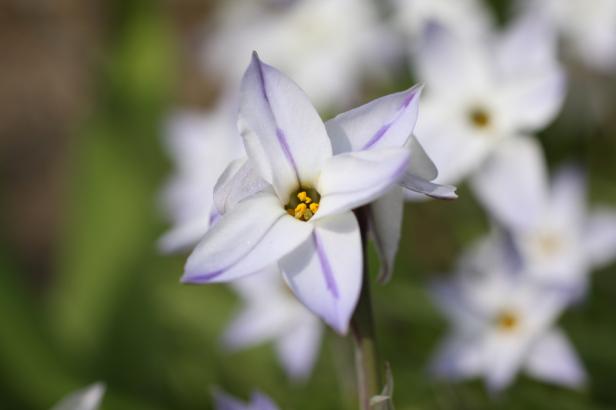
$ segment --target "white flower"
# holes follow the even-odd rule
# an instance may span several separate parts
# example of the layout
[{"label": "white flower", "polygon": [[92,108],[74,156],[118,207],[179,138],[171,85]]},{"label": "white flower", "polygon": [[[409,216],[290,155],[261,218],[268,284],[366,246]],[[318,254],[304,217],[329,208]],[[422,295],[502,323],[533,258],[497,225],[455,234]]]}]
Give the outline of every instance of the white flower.
[{"label": "white flower", "polygon": [[51,410],[97,410],[101,402],[106,387],[101,383],[96,383],[82,390],[73,393],[66,397],[59,403],[54,406]]},{"label": "white flower", "polygon": [[570,387],[580,387],[585,381],[585,373],[572,347],[564,334],[554,323],[568,301],[568,295],[557,289],[539,286],[520,270],[520,266],[509,250],[502,248],[505,244],[489,237],[471,250],[462,260],[456,275],[450,282],[440,283],[433,287],[433,294],[436,302],[452,326],[452,330],[439,348],[432,363],[432,371],[437,376],[455,380],[478,377],[484,378],[489,391],[497,391],[505,388],[512,382],[519,371],[524,371],[535,378]]},{"label": "white flower", "polygon": [[225,333],[223,341],[226,348],[239,349],[270,341],[274,342],[277,355],[288,374],[295,379],[304,379],[310,374],[318,354],[321,341],[323,327],[319,319],[298,302],[282,279],[278,270],[275,269],[235,281],[230,284],[240,295],[244,301],[245,306],[234,318]]},{"label": "white flower", "polygon": [[[542,155],[535,153],[534,155],[518,156],[515,161],[502,161],[498,166],[499,172],[493,172],[490,179],[485,179],[481,192],[485,202],[490,203],[493,214],[508,231],[524,262],[527,273],[547,284],[573,289],[575,295],[580,295],[584,289],[590,271],[616,259],[616,210],[604,206],[589,210],[587,206],[585,177],[581,169],[571,166],[560,168],[549,187],[546,166]],[[515,201],[508,200],[512,195],[522,199]],[[505,189],[509,191],[509,195],[504,194]]]},{"label": "white flower", "polygon": [[225,7],[218,19],[222,21],[221,27],[210,36],[204,50],[203,58],[206,68],[226,78],[227,87],[235,87],[241,76],[251,50],[258,50],[261,56],[295,80],[320,110],[348,104],[357,94],[358,84],[367,67],[382,66],[383,49],[389,44],[383,38],[385,31],[378,26],[378,15],[371,0],[298,0],[276,9],[267,11],[251,2],[224,2]]},{"label": "white flower", "polygon": [[616,67],[616,2],[612,0],[593,0],[591,4],[585,0],[525,0],[521,2],[532,12],[543,15],[562,35],[569,50],[590,66],[609,72]]},{"label": "white flower", "polygon": [[525,136],[546,126],[557,113],[563,100],[565,89],[565,77],[556,57],[555,42],[551,31],[539,20],[528,16],[518,21],[502,35],[476,39],[463,39],[436,25],[432,25],[425,35],[416,57],[419,80],[426,82],[426,97],[422,102],[422,112],[415,133],[439,170],[438,182],[455,183],[469,175],[473,176],[473,186],[480,185],[476,178],[493,171],[493,164],[499,165],[500,157],[511,157],[535,148],[528,146],[536,143]]},{"label": "white flower", "polygon": [[[403,148],[387,148],[333,155],[332,148],[325,126],[301,89],[276,69],[261,62],[255,54],[242,82],[240,110],[240,124],[248,159],[238,169],[254,167],[264,183],[254,185],[259,192],[243,192],[245,198],[230,209],[204,237],[187,261],[183,281],[197,283],[226,282],[254,273],[273,265],[279,265],[287,282],[298,299],[340,333],[345,333],[359,294],[362,272],[361,242],[358,224],[352,210],[376,199],[392,187],[405,173],[409,164],[409,151]],[[223,175],[219,184],[228,182]]]},{"label": "white flower", "polygon": [[175,172],[168,182],[163,194],[164,207],[173,223],[173,227],[160,239],[159,246],[163,251],[170,252],[191,248],[200,240],[219,215],[213,203],[214,188],[217,180],[229,163],[244,154],[243,146],[239,134],[236,130],[234,114],[230,104],[224,101],[211,112],[179,111],[170,116],[165,137],[166,147],[174,162]]},{"label": "white flower", "polygon": [[474,38],[478,38],[486,34],[493,25],[493,20],[486,5],[481,0],[391,0],[394,8],[392,15],[394,25],[401,31],[406,34],[411,42],[411,46],[431,24],[438,24],[446,27],[458,36]]}]

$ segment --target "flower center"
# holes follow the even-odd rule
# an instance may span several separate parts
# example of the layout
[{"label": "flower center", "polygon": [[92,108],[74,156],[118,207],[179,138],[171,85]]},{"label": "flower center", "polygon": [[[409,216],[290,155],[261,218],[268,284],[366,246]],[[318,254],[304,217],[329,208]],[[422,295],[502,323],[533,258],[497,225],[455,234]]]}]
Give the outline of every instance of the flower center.
[{"label": "flower center", "polygon": [[285,207],[288,214],[299,220],[307,221],[318,211],[320,198],[320,194],[315,189],[309,188],[300,188],[300,189],[293,194]]},{"label": "flower center", "polygon": [[490,125],[491,121],[490,115],[487,110],[480,107],[477,107],[472,109],[469,113],[469,119],[471,123],[474,127],[482,129],[486,128]]},{"label": "flower center", "polygon": [[496,325],[500,330],[508,332],[512,331],[519,327],[520,320],[518,315],[514,312],[509,310],[503,310],[496,318]]},{"label": "flower center", "polygon": [[541,250],[542,254],[547,256],[551,256],[557,253],[562,247],[562,240],[557,235],[553,234],[543,234],[538,239],[538,245]]}]

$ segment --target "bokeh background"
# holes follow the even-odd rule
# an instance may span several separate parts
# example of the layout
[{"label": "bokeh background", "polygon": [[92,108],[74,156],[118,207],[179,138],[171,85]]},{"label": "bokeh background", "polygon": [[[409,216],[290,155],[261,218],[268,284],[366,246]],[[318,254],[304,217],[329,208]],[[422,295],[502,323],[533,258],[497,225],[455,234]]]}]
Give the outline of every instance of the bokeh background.
[{"label": "bokeh background", "polygon": [[[256,387],[270,395],[284,409],[351,409],[356,404],[351,343],[328,331],[313,376],[304,384],[289,383],[269,345],[231,354],[220,351],[220,334],[239,306],[237,297],[225,286],[186,286],[178,284],[186,255],[160,255],[155,244],[168,225],[159,207],[160,188],[173,168],[161,144],[166,117],[176,107],[209,107],[220,89],[200,68],[200,47],[217,2],[213,0],[3,0],[0,4],[0,252],[0,409],[47,409],[67,393],[99,380],[108,385],[103,409],[212,409],[211,389],[215,385],[244,398]],[[382,356],[391,362],[396,383],[395,400],[398,409],[616,409],[616,322],[616,264],[593,273],[589,300],[565,313],[561,323],[586,366],[591,382],[586,389],[573,392],[522,377],[498,399],[489,396],[479,381],[445,385],[426,376],[426,364],[447,326],[428,297],[424,284],[436,273],[450,271],[459,252],[489,230],[489,222],[465,185],[460,186],[458,201],[408,204],[394,280],[388,286],[374,286],[374,307]],[[572,62],[568,67],[571,82],[565,107],[555,122],[539,135],[551,167],[573,159],[587,167],[590,184],[589,201],[616,205],[616,75],[596,73]],[[367,86],[360,101],[413,84],[407,69],[392,70],[389,80],[378,88]],[[505,23],[510,5],[505,1],[486,2]]]}]

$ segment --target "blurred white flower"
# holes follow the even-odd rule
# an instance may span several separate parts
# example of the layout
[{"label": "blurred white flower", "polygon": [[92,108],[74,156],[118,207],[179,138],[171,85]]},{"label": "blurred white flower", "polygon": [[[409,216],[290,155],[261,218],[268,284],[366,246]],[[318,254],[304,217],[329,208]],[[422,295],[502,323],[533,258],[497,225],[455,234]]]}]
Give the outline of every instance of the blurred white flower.
[{"label": "blurred white flower", "polygon": [[359,83],[365,71],[377,71],[383,68],[383,55],[387,54],[388,42],[385,38],[387,32],[379,24],[378,15],[371,0],[299,0],[290,2],[284,7],[266,9],[254,2],[236,1],[225,2],[218,18],[221,26],[209,36],[203,55],[203,61],[207,70],[223,77],[227,87],[235,87],[239,81],[250,54],[253,50],[257,50],[262,57],[294,79],[309,96],[312,102],[321,110],[344,106],[357,96]]},{"label": "blurred white flower", "polygon": [[99,408],[105,389],[104,383],[96,383],[86,388],[73,393],[66,397],[59,403],[54,406],[51,410],[95,410]]},{"label": "blurred white flower", "polygon": [[[422,111],[415,133],[440,172],[436,182],[455,183],[469,175],[474,177],[494,171],[489,161],[497,156],[514,157],[534,148],[528,146],[536,143],[523,135],[540,130],[552,120],[560,108],[565,94],[565,76],[556,58],[554,34],[541,21],[529,15],[515,22],[504,34],[478,39],[462,38],[437,25],[431,25],[423,37],[421,46],[416,55],[416,63],[419,79],[425,83],[426,96],[422,103]],[[475,186],[482,181],[473,181]]]},{"label": "blurred white flower", "polygon": [[201,239],[211,225],[219,216],[213,202],[214,188],[216,182],[229,163],[244,154],[243,144],[235,125],[235,112],[226,100],[210,112],[179,111],[171,115],[167,125],[165,138],[166,148],[173,161],[175,170],[163,193],[163,203],[166,211],[173,223],[173,227],[159,241],[160,248],[166,252],[190,249]]},{"label": "blurred white flower", "polygon": [[282,279],[277,268],[235,281],[230,285],[242,296],[245,306],[234,318],[224,334],[223,342],[225,347],[233,350],[245,348],[266,342],[273,342],[278,356],[285,370],[293,379],[302,380],[310,375],[320,347],[323,327],[319,319],[311,313],[296,299]]},{"label": "blurred white flower", "polygon": [[610,72],[616,67],[616,0],[594,0],[590,3],[586,0],[521,0],[528,10],[543,15],[561,34],[568,49],[589,66]]},{"label": "blurred white flower", "polygon": [[[206,234],[187,261],[183,282],[200,283],[225,282],[235,280],[274,265],[279,265],[288,284],[300,301],[340,333],[346,333],[360,291],[362,274],[362,248],[358,223],[352,210],[373,201],[385,193],[401,179],[409,164],[409,151],[404,148],[385,148],[334,155],[325,126],[303,91],[292,81],[278,70],[261,62],[255,53],[242,81],[239,122],[248,156],[246,160],[234,163],[221,178],[218,185],[231,186],[224,198],[243,199],[230,209]],[[254,191],[245,188],[246,176],[257,175],[263,183],[250,184]],[[241,195],[234,195],[234,187],[241,189]]]},{"label": "blurred white flower", "polygon": [[520,270],[520,266],[508,250],[501,248],[505,243],[488,237],[470,250],[462,259],[456,275],[448,282],[437,283],[432,289],[435,301],[453,327],[451,331],[439,348],[432,362],[431,369],[436,376],[456,380],[479,377],[484,378],[488,389],[493,392],[504,389],[513,382],[517,372],[524,371],[535,378],[569,387],[579,387],[584,384],[586,377],[582,365],[565,335],[553,324],[569,300],[568,295],[557,289],[539,286]]},{"label": "blurred white flower", "polygon": [[[520,156],[514,161],[503,160],[496,166],[500,171],[490,173],[491,178],[484,178],[480,193],[496,217],[509,232],[525,264],[527,273],[547,284],[562,286],[574,290],[576,296],[582,294],[591,270],[616,259],[616,210],[603,207],[588,211],[585,177],[581,169],[571,166],[561,168],[554,177],[552,185],[548,186],[546,165],[542,155],[537,154]],[[511,200],[514,196],[525,200]]]},{"label": "blurred white flower", "polygon": [[271,399],[262,393],[258,392],[254,392],[251,397],[251,400],[248,404],[238,400],[222,391],[217,390],[214,392],[215,408],[217,410],[279,410],[278,406],[270,400]]},{"label": "blurred white flower", "polygon": [[397,29],[406,34],[412,49],[415,42],[430,25],[437,24],[446,27],[457,36],[477,38],[488,34],[493,25],[493,19],[486,5],[480,0],[391,0],[393,7],[393,23]]}]

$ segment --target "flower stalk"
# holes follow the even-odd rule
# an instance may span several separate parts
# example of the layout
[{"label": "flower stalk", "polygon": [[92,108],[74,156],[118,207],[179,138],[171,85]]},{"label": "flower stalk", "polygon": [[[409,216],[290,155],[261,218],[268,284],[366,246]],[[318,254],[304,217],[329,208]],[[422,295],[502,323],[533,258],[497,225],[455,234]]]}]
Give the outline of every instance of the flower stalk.
[{"label": "flower stalk", "polygon": [[360,296],[351,320],[351,330],[355,351],[355,361],[359,406],[360,410],[370,410],[370,399],[381,392],[381,382],[379,362],[376,343],[374,320],[372,310],[367,249],[367,210],[365,206],[356,210],[355,214],[359,222],[362,244],[363,263],[362,284]]}]

